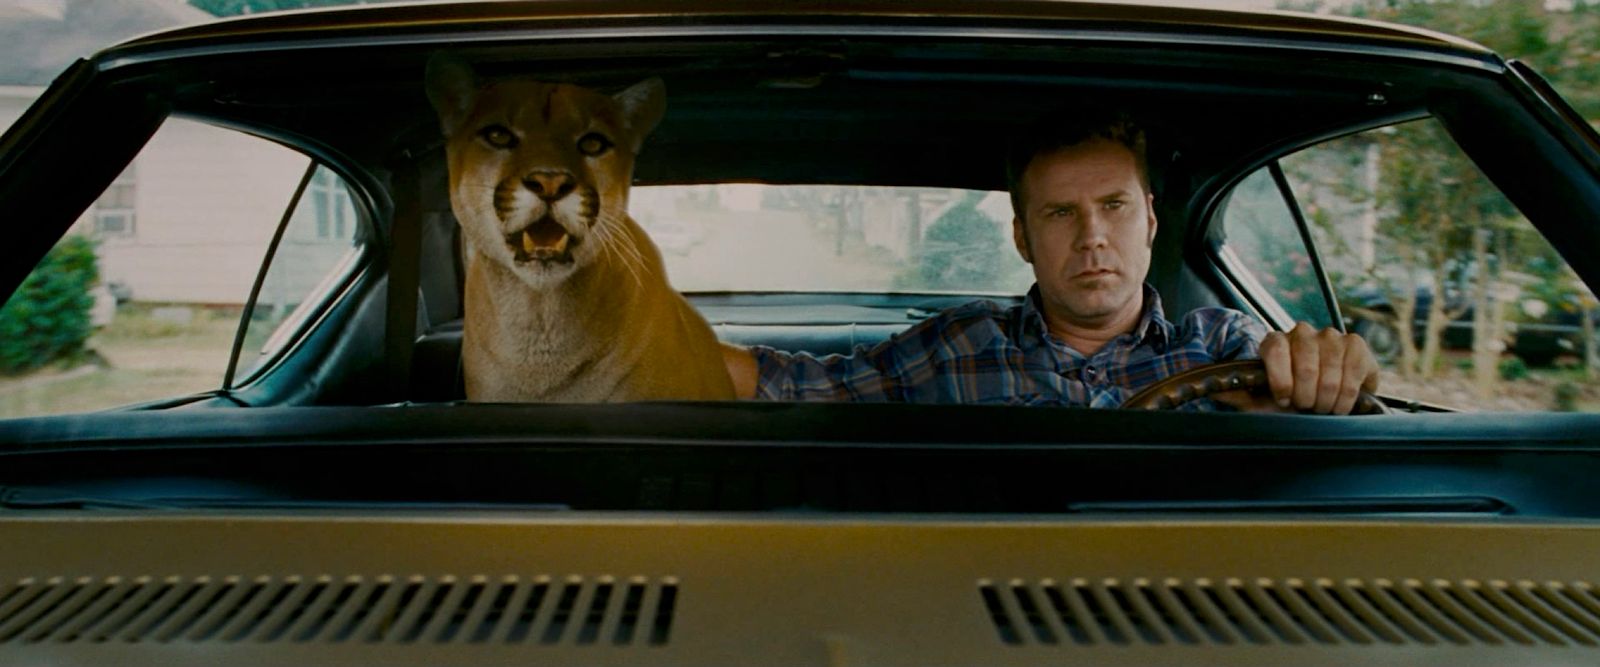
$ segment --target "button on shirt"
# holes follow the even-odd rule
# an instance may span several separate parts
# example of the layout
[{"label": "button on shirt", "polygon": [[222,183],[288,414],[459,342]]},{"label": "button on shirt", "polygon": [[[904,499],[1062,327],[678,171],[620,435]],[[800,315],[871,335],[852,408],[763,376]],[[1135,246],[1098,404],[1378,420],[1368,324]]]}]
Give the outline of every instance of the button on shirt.
[{"label": "button on shirt", "polygon": [[1158,293],[1146,283],[1142,316],[1134,331],[1115,338],[1094,354],[1086,357],[1049,333],[1039,308],[1039,289],[1035,286],[1021,305],[1004,307],[991,301],[977,301],[944,311],[873,347],[858,346],[852,356],[834,355],[818,358],[806,353],[789,353],[762,346],[751,347],[759,368],[757,398],[773,400],[997,404],[1114,407],[1147,385],[1191,368],[1222,361],[1255,358],[1267,328],[1256,319],[1239,311],[1216,307],[1193,310],[1176,324],[1164,318]]}]

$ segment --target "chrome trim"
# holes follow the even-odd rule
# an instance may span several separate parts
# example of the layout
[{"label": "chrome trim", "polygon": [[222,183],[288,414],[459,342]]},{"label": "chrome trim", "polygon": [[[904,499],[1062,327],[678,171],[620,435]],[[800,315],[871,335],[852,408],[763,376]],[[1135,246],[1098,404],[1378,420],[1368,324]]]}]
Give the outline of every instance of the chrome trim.
[{"label": "chrome trim", "polygon": [[1279,161],[1274,159],[1269,165],[1269,171],[1281,197],[1295,222],[1300,238],[1307,253],[1321,292],[1331,325],[1341,333],[1347,333],[1344,319],[1329,277],[1314,239],[1303,209]]},{"label": "chrome trim", "polygon": [[[355,187],[346,172],[320,160],[312,159],[312,170],[326,170],[342,181],[351,195],[351,202],[357,213],[357,230],[365,230],[366,240],[352,246],[328,274],[307,295],[307,299],[301,302],[264,342],[261,350],[272,350],[259,355],[257,360],[242,373],[234,376],[227,391],[236,392],[253,386],[303,344],[312,330],[326,319],[335,304],[346,296],[370,267],[380,237],[376,222],[377,216],[373,201],[367,196],[364,188]],[[273,268],[270,264],[261,268],[262,276],[267,275]],[[242,358],[245,352],[242,348],[236,356]],[[284,223],[285,231],[292,219]]]},{"label": "chrome trim", "polygon": [[[263,351],[255,362],[240,376],[236,378],[229,392],[237,392],[252,386],[280,363],[306,340],[308,333],[325,319],[334,304],[343,299],[360,277],[365,274],[374,245],[369,241],[351,248],[329,274],[312,291],[263,343]],[[241,357],[248,351],[240,350]],[[269,273],[272,267],[264,269]]]},{"label": "chrome trim", "polygon": [[1222,276],[1230,281],[1248,300],[1258,316],[1278,330],[1288,330],[1293,324],[1294,320],[1269,292],[1244,266],[1243,262],[1227,244],[1218,243],[1210,245],[1210,257]]},{"label": "chrome trim", "polygon": [[308,160],[307,166],[294,191],[270,240],[263,260],[257,271],[244,307],[234,339],[230,347],[230,356],[224,376],[222,391],[228,391],[234,384],[245,339],[254,320],[254,314],[259,304],[260,295],[266,279],[271,271],[288,228],[301,204],[309,186],[316,175],[318,164],[315,160]]},{"label": "chrome trim", "polygon": [[[332,271],[312,290],[312,294],[323,295],[317,302],[326,301],[326,295],[335,292],[334,286],[343,282],[344,278],[354,271],[367,246],[363,245],[351,247],[340,260]],[[309,302],[303,302],[263,344],[260,356],[275,354],[278,348],[285,345],[304,324],[310,318],[306,306]],[[293,322],[293,326],[286,326]]]},{"label": "chrome trim", "polygon": [[252,390],[296,352],[312,337],[312,333],[323,325],[338,307],[340,302],[350,298],[355,289],[370,272],[374,246],[369,243],[360,247],[360,258],[355,264],[355,269],[340,282],[335,290],[328,291],[323,298],[307,316],[306,321],[277,353],[250,368],[250,373],[237,381],[229,392],[231,396]]}]

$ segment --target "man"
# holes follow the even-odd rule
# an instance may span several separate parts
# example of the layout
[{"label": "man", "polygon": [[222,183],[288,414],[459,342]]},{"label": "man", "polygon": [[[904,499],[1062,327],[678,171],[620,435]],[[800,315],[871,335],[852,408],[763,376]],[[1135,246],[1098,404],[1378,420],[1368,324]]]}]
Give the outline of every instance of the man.
[{"label": "man", "polygon": [[1165,320],[1156,291],[1144,283],[1158,226],[1145,161],[1143,131],[1119,113],[1089,113],[1067,122],[1039,123],[1013,151],[1007,173],[1014,208],[1013,237],[1018,253],[1032,266],[1036,281],[1024,304],[1006,309],[986,300],[946,310],[871,349],[846,357],[813,358],[760,347],[725,349],[725,357],[739,397],[775,399],[1039,404],[1114,407],[1144,386],[1193,367],[1235,359],[1261,358],[1266,366],[1272,397],[1280,408],[1327,414],[1349,414],[1360,390],[1375,391],[1379,367],[1361,338],[1300,323],[1287,333],[1267,332],[1263,324],[1242,312],[1219,308],[1199,308],[1176,323]]}]

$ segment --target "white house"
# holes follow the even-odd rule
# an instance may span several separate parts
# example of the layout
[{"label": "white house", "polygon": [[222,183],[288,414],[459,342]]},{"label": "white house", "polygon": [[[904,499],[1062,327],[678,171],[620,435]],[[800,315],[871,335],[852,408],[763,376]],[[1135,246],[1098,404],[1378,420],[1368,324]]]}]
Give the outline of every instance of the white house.
[{"label": "white house", "polygon": [[[271,238],[309,164],[308,158],[282,146],[236,131],[170,118],[117,180],[82,217],[73,230],[99,239],[102,281],[118,285],[136,301],[216,305],[244,304]],[[180,0],[28,0],[0,4],[0,124],[8,128],[71,60],[137,34],[213,18]],[[311,217],[291,225],[278,254],[284,263],[306,265],[302,271],[291,265],[265,287],[264,298],[273,303],[294,303],[304,296],[350,246],[357,222],[344,189],[324,173],[308,189],[297,214]]]}]

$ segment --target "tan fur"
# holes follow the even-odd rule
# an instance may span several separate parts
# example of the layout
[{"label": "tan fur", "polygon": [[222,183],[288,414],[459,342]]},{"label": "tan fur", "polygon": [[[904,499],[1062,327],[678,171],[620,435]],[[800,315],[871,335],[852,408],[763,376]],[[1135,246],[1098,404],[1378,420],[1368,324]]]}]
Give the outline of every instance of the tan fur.
[{"label": "tan fur", "polygon": [[[626,211],[634,159],[642,141],[664,112],[664,92],[659,80],[648,80],[612,97],[571,85],[511,79],[480,87],[465,65],[437,60],[429,64],[428,91],[445,132],[452,207],[462,228],[467,259],[463,359],[469,401],[620,401],[662,399],[730,399],[734,392],[711,327],[669,286],[658,249]],[[568,235],[565,255],[543,245],[537,252],[557,259],[543,262],[524,246],[518,261],[520,229],[549,229],[552,220]],[[578,143],[593,132],[612,144],[600,155],[585,155]],[[558,196],[562,182],[574,187],[570,195]]]}]

